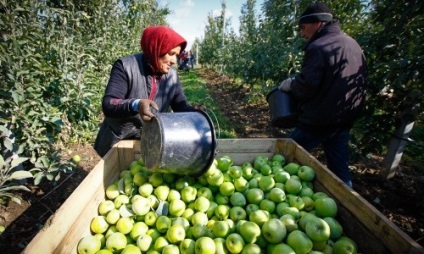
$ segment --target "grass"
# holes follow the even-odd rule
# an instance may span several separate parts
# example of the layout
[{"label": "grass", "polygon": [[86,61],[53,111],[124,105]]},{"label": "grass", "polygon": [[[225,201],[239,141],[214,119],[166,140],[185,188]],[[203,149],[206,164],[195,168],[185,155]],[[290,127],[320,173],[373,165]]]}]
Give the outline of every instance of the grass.
[{"label": "grass", "polygon": [[214,102],[208,91],[206,84],[199,76],[195,71],[186,72],[184,71],[179,72],[180,80],[182,84],[183,88],[189,102],[193,105],[198,104],[203,105],[207,108],[206,113],[210,116],[215,128],[217,138],[236,138],[236,134],[233,126],[227,118],[221,114],[221,111],[218,107],[216,102]]}]

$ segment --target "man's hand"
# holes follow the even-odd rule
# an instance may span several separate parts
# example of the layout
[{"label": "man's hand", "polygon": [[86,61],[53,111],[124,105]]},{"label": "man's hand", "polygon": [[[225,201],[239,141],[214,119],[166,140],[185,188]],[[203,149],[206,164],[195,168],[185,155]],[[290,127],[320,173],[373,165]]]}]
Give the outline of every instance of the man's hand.
[{"label": "man's hand", "polygon": [[291,84],[293,79],[292,78],[288,78],[281,82],[280,86],[279,84],[279,89],[282,91],[288,92],[291,91]]},{"label": "man's hand", "polygon": [[150,121],[153,116],[154,116],[150,109],[150,107],[151,107],[156,110],[160,110],[159,109],[156,103],[151,100],[147,99],[141,99],[139,103],[138,111],[143,121]]}]

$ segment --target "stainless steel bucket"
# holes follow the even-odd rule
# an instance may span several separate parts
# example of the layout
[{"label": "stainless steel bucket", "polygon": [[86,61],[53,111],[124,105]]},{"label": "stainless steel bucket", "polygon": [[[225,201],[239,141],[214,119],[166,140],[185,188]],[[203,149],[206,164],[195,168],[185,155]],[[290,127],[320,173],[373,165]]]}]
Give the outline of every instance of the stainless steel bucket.
[{"label": "stainless steel bucket", "polygon": [[184,174],[199,176],[208,170],[214,159],[216,147],[216,138],[213,124],[208,115],[203,111],[199,110],[194,112],[155,113],[155,116],[151,121],[143,122],[143,127],[141,133],[141,155],[144,160],[146,167],[153,172]]},{"label": "stainless steel bucket", "polygon": [[274,127],[285,128],[292,128],[296,126],[298,115],[297,105],[295,101],[290,93],[284,92],[277,88],[274,88],[267,96],[266,98],[269,105],[271,125]]}]

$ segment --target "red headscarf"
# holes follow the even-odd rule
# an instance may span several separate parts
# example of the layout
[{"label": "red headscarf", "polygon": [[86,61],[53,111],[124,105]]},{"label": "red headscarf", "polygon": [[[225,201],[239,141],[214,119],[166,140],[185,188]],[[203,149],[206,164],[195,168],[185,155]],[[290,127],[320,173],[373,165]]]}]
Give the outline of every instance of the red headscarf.
[{"label": "red headscarf", "polygon": [[166,26],[151,26],[146,28],[143,32],[140,43],[143,52],[148,62],[151,66],[154,72],[157,73],[159,68],[158,63],[159,57],[160,57],[166,54],[172,49],[180,45],[182,51],[186,48],[187,42],[183,37],[170,28]]}]

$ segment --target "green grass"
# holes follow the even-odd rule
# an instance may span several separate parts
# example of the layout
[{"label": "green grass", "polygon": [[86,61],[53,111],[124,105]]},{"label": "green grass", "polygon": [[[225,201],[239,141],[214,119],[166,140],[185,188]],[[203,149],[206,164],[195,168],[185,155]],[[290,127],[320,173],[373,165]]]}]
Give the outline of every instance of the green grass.
[{"label": "green grass", "polygon": [[222,115],[220,110],[216,102],[214,102],[208,91],[206,84],[199,76],[195,71],[186,72],[184,71],[179,72],[180,80],[182,84],[183,88],[188,100],[192,105],[199,104],[204,105],[207,109],[207,113],[210,117],[213,123],[217,138],[236,138],[234,127],[226,117]]}]

